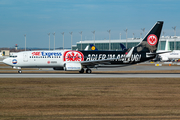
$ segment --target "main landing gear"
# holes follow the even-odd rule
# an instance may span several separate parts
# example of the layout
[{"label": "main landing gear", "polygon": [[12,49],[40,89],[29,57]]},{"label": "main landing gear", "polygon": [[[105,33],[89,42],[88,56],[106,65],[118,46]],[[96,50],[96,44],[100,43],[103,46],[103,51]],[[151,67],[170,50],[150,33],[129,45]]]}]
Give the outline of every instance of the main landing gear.
[{"label": "main landing gear", "polygon": [[78,72],[80,73],[84,73],[84,69],[83,68]]},{"label": "main landing gear", "polygon": [[86,69],[86,73],[91,73],[92,72],[91,69],[87,68],[89,69]]},{"label": "main landing gear", "polygon": [[18,70],[18,73],[21,74],[22,72],[22,70]]},{"label": "main landing gear", "polygon": [[[91,69],[87,68],[86,71],[86,73],[91,73],[93,71]],[[84,73],[84,69],[83,68],[78,72],[80,73]]]}]

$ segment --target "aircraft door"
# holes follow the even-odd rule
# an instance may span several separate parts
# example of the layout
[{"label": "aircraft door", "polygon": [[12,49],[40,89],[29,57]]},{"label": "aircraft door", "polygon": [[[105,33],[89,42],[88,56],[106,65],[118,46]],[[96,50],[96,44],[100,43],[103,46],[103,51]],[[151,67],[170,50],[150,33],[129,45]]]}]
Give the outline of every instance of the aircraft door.
[{"label": "aircraft door", "polygon": [[23,53],[23,60],[24,62],[28,62],[28,54],[27,53]]}]

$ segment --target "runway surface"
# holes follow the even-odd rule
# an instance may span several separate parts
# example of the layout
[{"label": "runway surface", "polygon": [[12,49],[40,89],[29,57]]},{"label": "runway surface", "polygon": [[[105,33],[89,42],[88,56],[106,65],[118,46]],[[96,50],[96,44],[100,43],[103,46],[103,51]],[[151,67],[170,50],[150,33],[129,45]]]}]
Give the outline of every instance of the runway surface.
[{"label": "runway surface", "polygon": [[77,74],[79,73],[75,74],[70,73],[66,74],[0,74],[0,78],[180,78],[180,74],[178,73],[160,73],[162,74],[155,73],[151,73],[147,74],[147,73],[142,74],[136,73],[129,73],[131,74],[125,73],[113,73],[109,74],[105,73],[93,74]]},{"label": "runway surface", "polygon": [[[12,68],[9,66],[0,66],[0,78],[180,78],[180,74],[178,73],[171,73],[173,72],[167,73],[163,73],[160,71],[177,71],[175,70],[179,71],[180,69],[180,65],[173,66],[169,66],[166,64],[161,65],[163,66],[155,66],[155,64],[145,63],[147,64],[131,65],[133,66],[122,67],[104,68],[97,68],[99,69],[92,68],[92,74],[88,74],[84,73],[85,74],[79,74],[77,70],[77,73],[47,73],[54,71],[52,68],[33,69],[27,70],[21,70],[25,73],[20,74],[16,73],[18,70],[14,69],[10,69]],[[128,73],[128,71],[159,71],[161,72],[153,73],[155,72],[149,73],[139,73],[141,72],[135,73]],[[124,73],[118,73],[118,71],[127,71]],[[45,72],[45,74],[41,73],[37,73],[40,72],[42,72],[40,71]],[[33,71],[33,73],[29,72],[30,73],[26,73],[29,71]],[[2,71],[6,71],[8,72],[6,73],[6,72],[3,73]],[[112,71],[111,72],[112,73],[108,73],[108,71]],[[112,70],[113,71],[115,71],[113,74]],[[101,73],[96,73],[96,72],[100,72]],[[12,73],[7,73],[11,72],[12,70]],[[0,64],[4,64],[2,63],[0,63]],[[6,70],[7,69],[9,70]]]}]

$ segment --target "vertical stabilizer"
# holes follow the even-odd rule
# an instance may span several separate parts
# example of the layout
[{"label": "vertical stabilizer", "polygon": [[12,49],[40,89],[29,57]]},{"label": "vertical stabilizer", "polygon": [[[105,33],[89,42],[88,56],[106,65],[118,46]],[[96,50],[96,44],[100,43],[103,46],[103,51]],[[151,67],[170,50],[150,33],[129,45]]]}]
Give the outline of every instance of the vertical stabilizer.
[{"label": "vertical stabilizer", "polygon": [[170,41],[166,40],[165,51],[166,51],[170,50],[169,46],[169,42]]},{"label": "vertical stabilizer", "polygon": [[95,44],[90,44],[90,47],[92,51],[98,51],[98,49],[93,45]]},{"label": "vertical stabilizer", "polygon": [[137,52],[139,52],[143,51],[148,52],[155,53],[158,47],[159,40],[163,24],[163,21],[158,21],[147,34],[143,39],[140,44],[136,46],[137,50]]}]

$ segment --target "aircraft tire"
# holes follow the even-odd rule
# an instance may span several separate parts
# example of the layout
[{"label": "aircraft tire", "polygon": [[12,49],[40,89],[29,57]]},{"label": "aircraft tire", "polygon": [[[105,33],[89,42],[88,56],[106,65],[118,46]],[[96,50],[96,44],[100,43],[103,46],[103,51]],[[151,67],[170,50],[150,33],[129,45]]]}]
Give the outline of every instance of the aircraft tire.
[{"label": "aircraft tire", "polygon": [[18,73],[21,74],[22,72],[22,70],[18,70]]},{"label": "aircraft tire", "polygon": [[86,72],[87,73],[91,73],[93,71],[91,69],[87,69]]},{"label": "aircraft tire", "polygon": [[84,69],[83,68],[78,72],[80,73],[84,73]]},{"label": "aircraft tire", "polygon": [[64,65],[64,69],[63,67],[64,71],[66,71],[66,62]]}]

